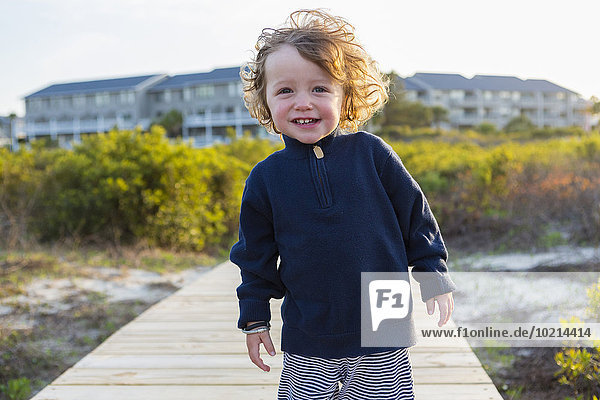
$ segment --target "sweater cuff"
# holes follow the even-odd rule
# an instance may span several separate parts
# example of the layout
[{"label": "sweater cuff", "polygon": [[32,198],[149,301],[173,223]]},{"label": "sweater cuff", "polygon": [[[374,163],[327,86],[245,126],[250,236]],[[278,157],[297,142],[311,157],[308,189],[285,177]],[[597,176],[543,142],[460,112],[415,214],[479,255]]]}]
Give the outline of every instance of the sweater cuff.
[{"label": "sweater cuff", "polygon": [[240,316],[237,325],[239,329],[245,328],[248,322],[253,321],[265,321],[269,322],[271,319],[270,303],[268,301],[252,300],[240,300],[239,302]]},{"label": "sweater cuff", "polygon": [[455,291],[457,288],[456,284],[454,283],[447,272],[413,272],[412,273],[414,279],[419,282],[422,302],[425,302],[429,299],[439,295]]}]

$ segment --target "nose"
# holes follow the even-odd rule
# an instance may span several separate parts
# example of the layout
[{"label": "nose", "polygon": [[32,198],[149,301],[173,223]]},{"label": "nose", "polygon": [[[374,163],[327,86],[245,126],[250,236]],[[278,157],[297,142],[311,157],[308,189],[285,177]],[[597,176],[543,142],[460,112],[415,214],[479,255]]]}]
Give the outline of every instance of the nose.
[{"label": "nose", "polygon": [[311,110],[313,107],[309,95],[305,93],[300,93],[296,96],[295,109],[300,111],[307,110]]}]

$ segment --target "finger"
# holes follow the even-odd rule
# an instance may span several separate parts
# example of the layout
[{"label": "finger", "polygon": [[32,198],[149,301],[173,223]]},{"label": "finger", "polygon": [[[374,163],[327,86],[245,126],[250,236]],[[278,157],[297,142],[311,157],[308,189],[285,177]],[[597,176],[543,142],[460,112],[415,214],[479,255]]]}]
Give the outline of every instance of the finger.
[{"label": "finger", "polygon": [[267,332],[261,334],[261,338],[266,351],[272,356],[275,356],[276,352],[271,338],[269,333]]},{"label": "finger", "polygon": [[260,339],[257,334],[249,334],[247,337],[247,343],[248,353],[251,360],[253,364],[254,364],[262,370],[268,372],[270,371],[270,367],[264,363],[260,356]]},{"label": "finger", "polygon": [[443,326],[446,322],[448,310],[448,305],[447,303],[442,301],[442,303],[438,302],[438,306],[440,311],[440,317],[438,323],[439,327]]},{"label": "finger", "polygon": [[435,302],[434,298],[431,298],[426,301],[427,314],[432,315],[434,312],[435,306]]}]

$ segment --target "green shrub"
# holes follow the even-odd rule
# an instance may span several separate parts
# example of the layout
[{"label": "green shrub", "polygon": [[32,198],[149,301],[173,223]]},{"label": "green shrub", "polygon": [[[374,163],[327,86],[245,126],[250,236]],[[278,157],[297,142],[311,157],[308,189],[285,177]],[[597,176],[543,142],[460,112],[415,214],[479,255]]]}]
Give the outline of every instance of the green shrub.
[{"label": "green shrub", "polygon": [[[596,347],[588,349],[586,348],[564,348],[555,354],[555,361],[560,368],[556,373],[559,378],[559,382],[572,387],[577,399],[590,400],[599,400],[592,394],[596,394],[600,392],[600,343],[595,342]],[[587,311],[591,318],[597,322],[600,318],[600,278],[597,283],[585,291],[589,300],[589,306]]]},{"label": "green shrub", "polygon": [[482,122],[482,123],[478,125],[474,130],[484,135],[492,135],[497,133],[497,129],[495,125],[495,124],[488,122]]},{"label": "green shrub", "polygon": [[28,399],[31,393],[31,386],[30,382],[28,378],[10,379],[6,385],[0,385],[0,391],[10,400],[24,400]]}]

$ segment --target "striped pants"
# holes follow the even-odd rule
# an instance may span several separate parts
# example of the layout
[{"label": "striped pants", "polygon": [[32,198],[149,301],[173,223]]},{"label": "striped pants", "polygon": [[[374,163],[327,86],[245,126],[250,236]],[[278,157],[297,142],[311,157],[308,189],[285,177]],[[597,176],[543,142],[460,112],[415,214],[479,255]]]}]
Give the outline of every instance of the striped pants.
[{"label": "striped pants", "polygon": [[327,359],[315,357],[307,357],[283,352],[283,366],[278,391],[278,400],[376,400],[414,400],[412,369],[409,356],[408,347],[397,350],[355,357],[336,359]]}]

